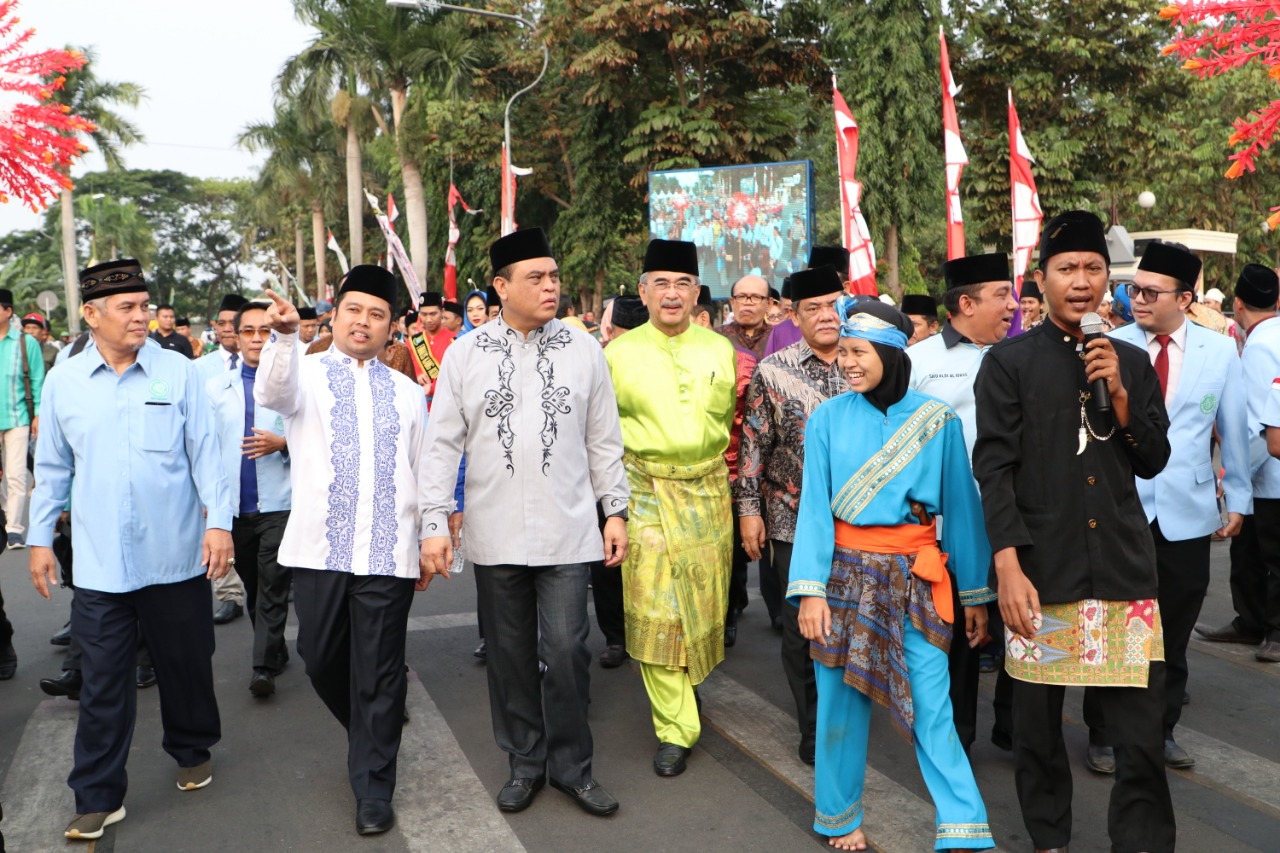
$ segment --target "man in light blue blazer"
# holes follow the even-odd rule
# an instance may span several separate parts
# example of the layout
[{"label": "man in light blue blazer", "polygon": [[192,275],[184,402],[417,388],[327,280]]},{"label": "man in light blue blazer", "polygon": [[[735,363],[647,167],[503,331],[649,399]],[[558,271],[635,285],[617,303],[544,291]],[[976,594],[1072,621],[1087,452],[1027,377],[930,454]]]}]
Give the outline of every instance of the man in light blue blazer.
[{"label": "man in light blue blazer", "polygon": [[[1151,480],[1137,479],[1136,486],[1156,543],[1159,607],[1164,630],[1166,670],[1165,757],[1167,766],[1186,770],[1196,763],[1174,740],[1173,730],[1179,720],[1188,677],[1186,649],[1210,581],[1210,542],[1213,535],[1229,539],[1239,533],[1245,515],[1252,510],[1245,391],[1240,361],[1232,339],[1188,321],[1185,312],[1194,299],[1193,289],[1201,268],[1201,260],[1180,244],[1154,243],[1147,247],[1129,291],[1135,322],[1117,329],[1110,335],[1147,351],[1164,388],[1172,453],[1163,471]],[[1217,478],[1211,453],[1214,426],[1221,442],[1226,518],[1222,516],[1217,496]]]},{"label": "man in light blue blazer", "polygon": [[216,420],[216,435],[230,491],[234,517],[232,531],[237,568],[244,586],[248,613],[254,628],[253,673],[249,687],[255,697],[266,698],[275,693],[274,679],[287,663],[288,653],[284,637],[291,577],[288,569],[279,566],[277,554],[291,508],[290,464],[282,415],[254,402],[254,387],[260,354],[272,331],[265,321],[266,303],[247,303],[234,314],[233,323],[242,362],[237,369],[221,370],[206,380],[205,388]]}]

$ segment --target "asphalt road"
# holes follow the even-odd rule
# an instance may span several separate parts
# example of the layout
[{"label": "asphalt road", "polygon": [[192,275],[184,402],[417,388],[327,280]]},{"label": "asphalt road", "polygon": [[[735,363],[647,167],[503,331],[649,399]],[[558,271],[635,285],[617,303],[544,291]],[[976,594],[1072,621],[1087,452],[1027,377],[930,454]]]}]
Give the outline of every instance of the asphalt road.
[{"label": "asphalt road", "polygon": [[[448,851],[558,853],[581,851],[797,851],[825,849],[825,842],[812,831],[812,771],[797,760],[792,701],[779,664],[778,640],[758,599],[744,614],[737,645],[704,686],[704,733],[684,775],[670,780],[655,776],[650,764],[655,743],[642,681],[630,665],[606,671],[593,664],[591,720],[595,743],[595,775],[623,804],[617,815],[602,820],[582,813],[565,795],[547,788],[527,812],[504,817],[491,799],[507,778],[506,760],[493,743],[484,666],[471,655],[477,642],[474,579],[465,572],[417,597],[411,619],[407,658],[413,671],[396,794],[397,827],[382,837],[360,838],[354,832],[354,805],[345,774],[345,738],[308,685],[297,655],[270,700],[255,700],[248,692],[251,633],[247,618],[217,628],[215,671],[224,735],[214,752],[214,782],[198,792],[181,793],[173,786],[174,764],[161,750],[157,690],[141,690],[129,771],[128,817],[94,844],[66,842],[60,834],[75,805],[67,785],[77,704],[43,696],[37,680],[58,674],[61,650],[47,642],[67,617],[68,595],[44,603],[29,587],[25,551],[0,555],[0,577],[20,659],[17,677],[0,685],[0,772],[4,820],[0,823],[9,851],[165,851]],[[1191,695],[1177,738],[1200,762],[1193,771],[1170,771],[1181,851],[1280,851],[1280,666],[1256,663],[1250,649],[1193,642]],[[910,747],[894,733],[880,708],[872,727],[865,827],[875,849],[889,853],[916,853],[933,848],[933,812]],[[1067,741],[1074,765],[1075,853],[1107,850],[1106,817],[1110,780],[1085,770],[1079,689],[1068,693]],[[980,735],[972,756],[999,850],[1030,850],[1014,793],[1011,758]],[[1226,545],[1213,546],[1213,585],[1202,618],[1217,623],[1231,618]],[[986,675],[979,732],[989,732],[992,675]],[[598,633],[592,633],[593,652],[604,645]]]}]

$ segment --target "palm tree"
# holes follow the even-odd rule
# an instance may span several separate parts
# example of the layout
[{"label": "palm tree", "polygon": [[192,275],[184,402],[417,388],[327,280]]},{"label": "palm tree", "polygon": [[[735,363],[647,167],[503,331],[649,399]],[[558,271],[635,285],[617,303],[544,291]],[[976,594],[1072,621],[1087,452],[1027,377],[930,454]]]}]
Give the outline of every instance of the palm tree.
[{"label": "palm tree", "polygon": [[[254,194],[255,212],[261,222],[277,221],[281,214],[293,218],[304,211],[310,214],[316,277],[316,299],[323,298],[326,281],[326,239],[325,210],[336,204],[341,169],[339,163],[339,143],[334,125],[330,124],[317,133],[311,132],[301,117],[301,110],[297,102],[277,102],[273,121],[250,124],[240,135],[238,144],[251,151],[266,150],[270,153],[260,172]],[[305,282],[305,268],[301,249],[302,233],[294,218],[298,279]]]},{"label": "palm tree", "polygon": [[[102,156],[109,171],[123,167],[121,148],[142,141],[142,135],[136,126],[113,111],[116,106],[136,107],[145,97],[145,90],[137,84],[98,80],[94,72],[94,54],[92,48],[81,48],[86,60],[84,67],[67,73],[64,87],[53,92],[52,101],[68,106],[71,113],[92,122],[96,129],[89,134],[90,140]],[[71,334],[80,332],[74,212],[71,189],[63,189],[60,196],[63,271],[65,284],[68,322]]]}]

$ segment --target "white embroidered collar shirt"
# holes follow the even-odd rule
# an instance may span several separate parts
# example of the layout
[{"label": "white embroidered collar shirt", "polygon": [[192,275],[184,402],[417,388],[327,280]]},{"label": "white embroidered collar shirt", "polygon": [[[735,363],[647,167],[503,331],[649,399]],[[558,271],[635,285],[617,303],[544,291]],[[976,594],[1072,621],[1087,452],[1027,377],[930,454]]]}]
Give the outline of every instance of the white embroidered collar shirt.
[{"label": "white embroidered collar shirt", "polygon": [[419,385],[375,358],[360,364],[334,347],[313,357],[300,357],[296,335],[274,334],[262,352],[253,394],[257,403],[282,414],[291,458],[292,511],[279,549],[278,560],[284,566],[406,578],[419,578],[419,528],[418,481],[426,418],[426,401]]},{"label": "white embroidered collar shirt", "polygon": [[454,476],[464,451],[466,456],[463,547],[468,559],[479,565],[547,566],[600,561],[604,556],[596,506],[609,516],[626,510],[629,497],[617,403],[603,350],[593,337],[554,319],[526,336],[509,327],[501,317],[455,340],[442,364],[427,430],[426,477],[421,478],[424,536],[446,535],[448,515],[454,510]]}]

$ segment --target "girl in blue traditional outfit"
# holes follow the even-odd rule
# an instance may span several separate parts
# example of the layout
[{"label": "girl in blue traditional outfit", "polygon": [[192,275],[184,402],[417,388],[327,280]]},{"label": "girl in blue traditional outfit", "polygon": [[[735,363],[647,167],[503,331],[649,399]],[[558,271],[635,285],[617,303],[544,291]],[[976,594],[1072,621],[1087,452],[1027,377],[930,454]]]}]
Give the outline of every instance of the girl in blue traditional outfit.
[{"label": "girl in blue traditional outfit", "polygon": [[[819,404],[807,422],[802,493],[787,598],[800,607],[799,628],[810,643],[817,678],[818,702],[814,828],[840,850],[866,850],[862,800],[872,699],[889,709],[894,727],[914,746],[924,779],[937,808],[935,849],[987,849],[994,846],[982,798],[955,731],[949,697],[948,653],[954,622],[948,558],[958,580],[969,642],[975,647],[986,638],[985,603],[996,598],[986,586],[990,557],[979,498],[970,469],[960,421],[945,403],[908,389],[911,363],[904,352],[912,323],[892,306],[845,297],[837,305],[842,322],[838,361],[853,390]],[[941,553],[937,544],[935,516],[944,516]]]}]

